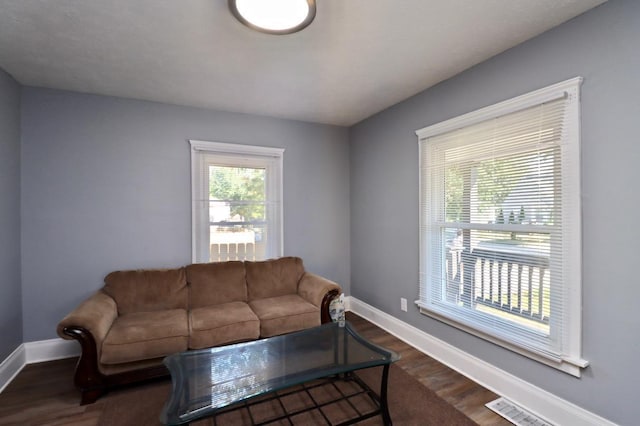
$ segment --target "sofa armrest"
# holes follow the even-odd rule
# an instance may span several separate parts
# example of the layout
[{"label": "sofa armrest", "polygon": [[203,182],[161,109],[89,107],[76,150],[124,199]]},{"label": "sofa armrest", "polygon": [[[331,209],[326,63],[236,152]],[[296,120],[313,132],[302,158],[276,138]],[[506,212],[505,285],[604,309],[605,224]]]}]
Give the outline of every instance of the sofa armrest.
[{"label": "sofa armrest", "polygon": [[305,272],[300,281],[298,287],[298,294],[303,298],[317,307],[321,309],[321,323],[330,322],[329,307],[330,302],[341,293],[341,287],[336,283],[313,273]]},{"label": "sofa armrest", "polygon": [[305,272],[298,285],[298,294],[305,299],[317,307],[321,307],[322,301],[326,294],[333,290],[337,290],[340,294],[341,288],[337,283],[315,274],[307,272]]},{"label": "sofa armrest", "polygon": [[82,303],[75,309],[61,320],[57,327],[57,332],[59,336],[65,339],[72,339],[76,338],[68,333],[68,329],[75,328],[81,328],[87,330],[92,336],[98,346],[101,347],[102,342],[106,336],[114,321],[118,317],[116,301],[102,291],[98,291]]},{"label": "sofa armrest", "polygon": [[74,377],[75,384],[81,392],[81,405],[92,403],[106,391],[106,378],[99,370],[99,359],[103,342],[114,321],[117,317],[117,306],[114,300],[102,291],[98,291],[69,314],[58,324],[57,333],[61,338],[77,340],[81,346],[81,355],[78,361]]}]

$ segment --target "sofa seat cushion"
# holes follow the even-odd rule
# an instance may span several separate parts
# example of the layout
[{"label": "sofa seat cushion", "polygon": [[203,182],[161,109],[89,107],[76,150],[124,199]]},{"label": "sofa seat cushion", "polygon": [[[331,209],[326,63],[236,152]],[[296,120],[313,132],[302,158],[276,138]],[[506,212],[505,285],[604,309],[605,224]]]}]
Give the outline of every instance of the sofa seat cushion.
[{"label": "sofa seat cushion", "polygon": [[289,295],[253,300],[249,304],[260,320],[260,336],[263,338],[301,330],[320,325],[320,309],[296,294]]},{"label": "sofa seat cushion", "polygon": [[162,311],[139,312],[122,315],[116,318],[103,343],[100,362],[104,364],[113,364],[136,361],[165,356],[187,350],[188,342],[188,318],[186,309],[174,309]]},{"label": "sofa seat cushion", "polygon": [[258,339],[260,331],[260,321],[246,302],[231,302],[211,306],[192,309],[189,313],[190,332],[189,349],[199,349],[242,341]]}]

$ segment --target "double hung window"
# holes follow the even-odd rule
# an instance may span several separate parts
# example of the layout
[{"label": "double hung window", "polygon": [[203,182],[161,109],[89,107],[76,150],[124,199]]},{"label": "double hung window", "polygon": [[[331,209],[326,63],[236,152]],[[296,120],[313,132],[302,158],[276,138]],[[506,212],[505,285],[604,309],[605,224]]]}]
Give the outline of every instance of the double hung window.
[{"label": "double hung window", "polygon": [[581,259],[579,115],[579,87],[582,79],[576,78],[417,131],[420,154],[420,288],[418,304],[422,312],[481,337],[574,375],[578,375],[587,362],[581,359]]},{"label": "double hung window", "polygon": [[192,256],[194,262],[211,262],[233,260],[261,260],[282,256],[282,161],[283,149],[200,141],[191,140],[192,181]]}]

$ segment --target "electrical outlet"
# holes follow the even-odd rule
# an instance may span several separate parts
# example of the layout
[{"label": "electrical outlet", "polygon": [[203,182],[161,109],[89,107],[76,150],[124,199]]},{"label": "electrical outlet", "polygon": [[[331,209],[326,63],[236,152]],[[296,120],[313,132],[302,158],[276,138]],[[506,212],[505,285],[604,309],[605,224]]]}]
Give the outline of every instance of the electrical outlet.
[{"label": "electrical outlet", "polygon": [[405,312],[407,312],[407,299],[405,298],[401,298],[401,310]]}]

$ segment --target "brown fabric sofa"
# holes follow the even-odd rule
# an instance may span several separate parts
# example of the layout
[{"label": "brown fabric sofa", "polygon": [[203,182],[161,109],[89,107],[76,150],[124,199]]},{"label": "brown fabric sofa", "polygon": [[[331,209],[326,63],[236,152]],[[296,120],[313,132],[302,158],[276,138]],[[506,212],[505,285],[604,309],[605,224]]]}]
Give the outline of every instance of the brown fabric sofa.
[{"label": "brown fabric sofa", "polygon": [[112,272],[105,277],[105,285],[63,319],[57,327],[57,332],[62,338],[79,340],[82,351],[75,373],[75,384],[81,392],[81,404],[92,403],[112,387],[168,375],[161,359],[172,353],[245,341],[287,333],[319,325],[330,320],[328,309],[330,301],[340,293],[340,287],[335,283],[305,270],[301,258],[286,257],[259,262],[237,261],[190,265],[176,269],[120,271]]}]

